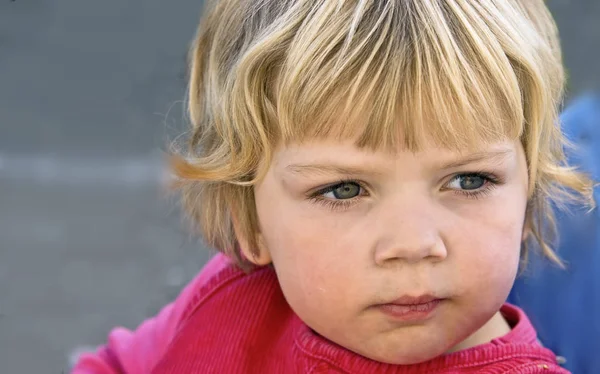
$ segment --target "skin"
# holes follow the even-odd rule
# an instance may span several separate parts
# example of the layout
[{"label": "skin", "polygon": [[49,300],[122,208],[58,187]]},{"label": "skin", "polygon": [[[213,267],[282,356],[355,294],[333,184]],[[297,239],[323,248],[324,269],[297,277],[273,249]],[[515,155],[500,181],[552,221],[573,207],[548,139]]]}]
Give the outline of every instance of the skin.
[{"label": "skin", "polygon": [[[256,207],[260,226],[258,255],[252,255],[238,231],[242,251],[258,265],[273,264],[286,299],[293,310],[309,327],[327,339],[370,359],[393,364],[413,364],[431,359],[442,354],[479,345],[506,334],[511,329],[499,312],[513,284],[518,268],[527,200],[527,166],[521,143],[505,140],[472,151],[456,152],[428,146],[417,153],[403,151],[388,153],[356,148],[352,142],[316,141],[282,147],[276,150],[263,180],[255,186]],[[444,299],[425,321],[403,321],[384,313],[378,305],[389,303],[403,296],[420,296],[427,294]],[[325,189],[336,184],[336,190]]]}]

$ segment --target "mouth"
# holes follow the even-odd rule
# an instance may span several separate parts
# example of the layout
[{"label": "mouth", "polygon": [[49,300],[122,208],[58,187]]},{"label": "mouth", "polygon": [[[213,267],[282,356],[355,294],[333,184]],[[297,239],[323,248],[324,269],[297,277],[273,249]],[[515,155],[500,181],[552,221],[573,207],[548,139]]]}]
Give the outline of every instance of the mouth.
[{"label": "mouth", "polygon": [[425,321],[433,317],[440,305],[445,299],[436,297],[429,295],[423,295],[418,297],[404,296],[388,303],[379,304],[375,306],[378,309],[384,314],[395,320],[405,322],[420,322]]}]

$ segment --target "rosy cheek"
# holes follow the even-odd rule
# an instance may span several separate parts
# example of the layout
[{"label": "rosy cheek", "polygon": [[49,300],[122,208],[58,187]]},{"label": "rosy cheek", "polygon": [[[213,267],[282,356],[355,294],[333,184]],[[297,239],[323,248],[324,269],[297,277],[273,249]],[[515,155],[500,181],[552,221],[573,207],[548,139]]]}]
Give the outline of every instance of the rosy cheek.
[{"label": "rosy cheek", "polygon": [[482,240],[477,248],[473,248],[478,252],[472,258],[470,273],[477,282],[482,282],[478,285],[482,289],[487,289],[491,297],[493,292],[503,293],[507,293],[512,284],[518,268],[520,248],[518,231],[513,228],[505,230],[493,230],[489,232],[488,240]]},{"label": "rosy cheek", "polygon": [[509,286],[518,267],[522,222],[523,215],[520,211],[521,207],[516,200],[502,199],[504,206],[495,202],[489,205],[477,204],[477,211],[465,212],[446,232],[446,239],[451,257],[455,257],[459,272],[464,276],[460,278],[460,282],[467,282],[463,285],[474,291],[473,286],[479,292],[484,288],[492,289],[497,288],[503,290]]},{"label": "rosy cheek", "polygon": [[351,241],[345,239],[347,235],[345,230],[340,230],[334,220],[310,219],[297,216],[294,226],[280,225],[277,247],[274,257],[275,265],[280,267],[282,274],[290,289],[301,294],[302,298],[311,298],[300,302],[311,303],[321,300],[335,299],[345,288],[340,285],[344,280],[344,269],[350,268],[352,257],[347,255],[355,249],[348,246]]}]

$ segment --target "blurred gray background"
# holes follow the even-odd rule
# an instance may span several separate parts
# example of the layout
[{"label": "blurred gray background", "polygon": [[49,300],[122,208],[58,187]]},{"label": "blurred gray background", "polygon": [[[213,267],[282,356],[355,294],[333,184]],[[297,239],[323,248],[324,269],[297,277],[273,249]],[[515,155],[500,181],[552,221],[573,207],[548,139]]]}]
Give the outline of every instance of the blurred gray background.
[{"label": "blurred gray background", "polygon": [[[177,295],[178,291],[200,268],[209,255],[184,227],[174,199],[165,198],[160,188],[162,156],[166,143],[185,130],[181,100],[185,90],[186,48],[194,33],[203,1],[115,0],[0,0],[0,373],[62,373],[79,350],[103,342],[110,328],[118,324],[132,328]],[[593,0],[548,0],[561,30],[571,96],[600,85],[600,2]]]}]

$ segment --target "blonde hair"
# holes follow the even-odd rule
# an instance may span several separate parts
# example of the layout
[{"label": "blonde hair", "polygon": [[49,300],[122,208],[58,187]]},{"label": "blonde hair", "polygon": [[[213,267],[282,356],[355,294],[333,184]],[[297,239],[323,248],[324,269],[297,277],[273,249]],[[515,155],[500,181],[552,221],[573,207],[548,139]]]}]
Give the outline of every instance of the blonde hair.
[{"label": "blonde hair", "polygon": [[503,138],[520,139],[526,152],[530,182],[527,225],[546,256],[560,264],[560,260],[551,249],[545,227],[554,225],[551,203],[576,198],[591,204],[591,184],[587,178],[565,164],[563,150],[565,143],[558,124],[558,112],[563,92],[564,75],[556,26],[543,0],[221,0],[208,2],[190,52],[189,113],[192,126],[189,147],[184,151],[174,151],[172,166],[182,191],[183,205],[208,244],[232,257],[244,268],[250,263],[242,256],[233,230],[232,217],[252,248],[256,248],[256,234],[259,230],[252,187],[260,178],[276,146],[294,141],[324,137],[356,138],[358,147],[419,150],[426,136],[439,146],[454,149],[478,146]]}]

